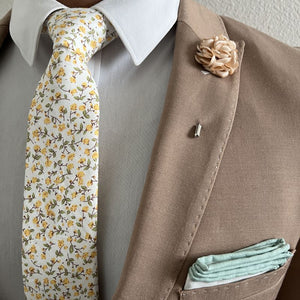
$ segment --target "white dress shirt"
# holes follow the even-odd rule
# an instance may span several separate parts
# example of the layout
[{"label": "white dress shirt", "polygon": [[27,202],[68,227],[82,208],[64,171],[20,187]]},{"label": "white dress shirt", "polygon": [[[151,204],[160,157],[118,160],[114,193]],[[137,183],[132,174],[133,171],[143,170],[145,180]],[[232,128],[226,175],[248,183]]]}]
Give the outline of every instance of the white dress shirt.
[{"label": "white dress shirt", "polygon": [[[179,0],[105,0],[93,6],[108,17],[120,36],[96,54],[90,61],[88,66],[98,86],[100,96],[99,177],[99,195],[98,252],[100,293],[103,299],[111,299],[120,278],[140,200],[149,163],[153,144],[155,139],[167,89],[172,63],[175,33],[175,23],[177,19]],[[24,60],[17,58],[17,50],[9,54],[10,72],[14,67],[19,71],[14,74],[14,80],[7,83],[12,86],[19,82],[18,89],[23,89],[23,95],[33,95],[36,84],[45,69],[52,52],[52,42],[47,34],[41,34],[43,22],[50,13],[65,6],[55,0],[14,0],[10,29],[11,37],[26,61],[32,67],[24,66]],[[32,97],[25,96],[21,98],[14,88],[8,89],[6,84],[4,96],[1,102],[2,110],[0,125],[4,125],[5,117],[12,113],[6,110],[12,109],[12,103],[25,102],[26,105],[14,105],[14,110],[20,110],[25,123]],[[15,130],[14,135],[21,138],[18,168],[14,170],[23,176],[24,170],[26,125],[22,130]],[[14,208],[18,210],[18,219],[22,214],[23,181],[19,180],[15,185],[18,192],[13,196],[18,198]],[[3,64],[0,72],[1,90],[4,90],[4,71]],[[8,134],[0,137],[1,147],[5,139],[10,139]],[[14,234],[19,237],[21,228],[20,223]],[[6,168],[12,168],[9,158],[5,163]],[[14,285],[21,290],[21,281]],[[7,147],[17,147],[12,142]],[[12,196],[8,194],[6,198],[12,200]],[[18,60],[18,66],[11,65]],[[23,86],[25,76],[27,84]],[[12,151],[7,148],[1,151]],[[21,272],[19,266],[16,272]]]}]

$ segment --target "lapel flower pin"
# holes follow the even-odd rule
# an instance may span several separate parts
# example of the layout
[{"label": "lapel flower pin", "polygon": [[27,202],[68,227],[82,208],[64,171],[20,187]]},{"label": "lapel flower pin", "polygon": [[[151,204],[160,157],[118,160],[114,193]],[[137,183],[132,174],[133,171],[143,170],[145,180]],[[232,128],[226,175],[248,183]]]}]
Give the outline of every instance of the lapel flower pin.
[{"label": "lapel flower pin", "polygon": [[222,34],[208,39],[203,39],[197,46],[197,51],[195,55],[195,60],[205,68],[208,71],[217,76],[224,78],[228,76],[233,74],[237,69],[239,65],[238,60],[238,51],[236,47],[236,43]]}]

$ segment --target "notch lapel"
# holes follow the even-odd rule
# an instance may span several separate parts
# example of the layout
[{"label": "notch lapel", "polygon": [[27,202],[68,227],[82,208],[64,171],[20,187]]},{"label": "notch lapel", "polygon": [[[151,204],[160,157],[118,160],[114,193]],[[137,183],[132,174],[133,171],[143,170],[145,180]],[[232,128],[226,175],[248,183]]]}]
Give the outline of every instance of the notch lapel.
[{"label": "notch lapel", "polygon": [[[198,228],[215,181],[234,119],[238,99],[241,63],[244,45],[243,41],[237,42],[239,53],[240,66],[235,74],[223,79],[210,74],[205,75],[201,72],[202,68],[194,59],[197,44],[201,39],[221,34],[228,36],[221,18],[193,0],[181,0],[178,14],[173,63],[165,102],[155,142],[142,196],[121,277],[113,299],[178,299],[178,294],[173,288],[188,253],[196,232]],[[200,137],[194,138],[195,125],[199,122],[202,126]]]}]

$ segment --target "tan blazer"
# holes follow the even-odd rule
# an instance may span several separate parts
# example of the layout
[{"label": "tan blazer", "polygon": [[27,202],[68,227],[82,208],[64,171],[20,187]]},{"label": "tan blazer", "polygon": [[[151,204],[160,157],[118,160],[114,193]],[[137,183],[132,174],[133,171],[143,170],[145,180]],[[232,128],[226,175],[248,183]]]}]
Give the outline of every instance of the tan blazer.
[{"label": "tan blazer", "polygon": [[[173,65],[164,107],[140,204],[125,263],[117,289],[114,295],[113,300],[175,300],[179,299],[226,300],[245,299],[250,300],[299,299],[299,261],[298,252],[283,266],[276,270],[237,282],[218,286],[184,291],[183,288],[188,269],[199,256],[229,252],[271,238],[284,237],[294,252],[300,235],[300,98],[299,74],[300,66],[300,52],[252,28],[227,17],[219,16],[192,0],[181,0],[177,23]],[[240,66],[236,74],[223,79],[210,74],[206,75],[201,72],[201,67],[194,59],[197,44],[201,39],[222,33],[238,43]],[[202,126],[201,137],[193,138],[195,125],[200,122]]]}]

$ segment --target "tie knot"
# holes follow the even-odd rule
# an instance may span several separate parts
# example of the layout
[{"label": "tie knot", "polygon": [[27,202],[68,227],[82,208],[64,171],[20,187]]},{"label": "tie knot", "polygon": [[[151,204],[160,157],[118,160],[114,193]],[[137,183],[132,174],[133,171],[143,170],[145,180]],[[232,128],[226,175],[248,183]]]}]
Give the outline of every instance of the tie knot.
[{"label": "tie knot", "polygon": [[104,15],[94,9],[88,8],[69,8],[65,9],[61,9],[56,11],[50,15],[47,21],[48,32],[53,41],[53,49],[61,47],[69,49],[71,56],[78,56],[81,61],[87,61],[100,49],[106,38],[107,28]]}]

